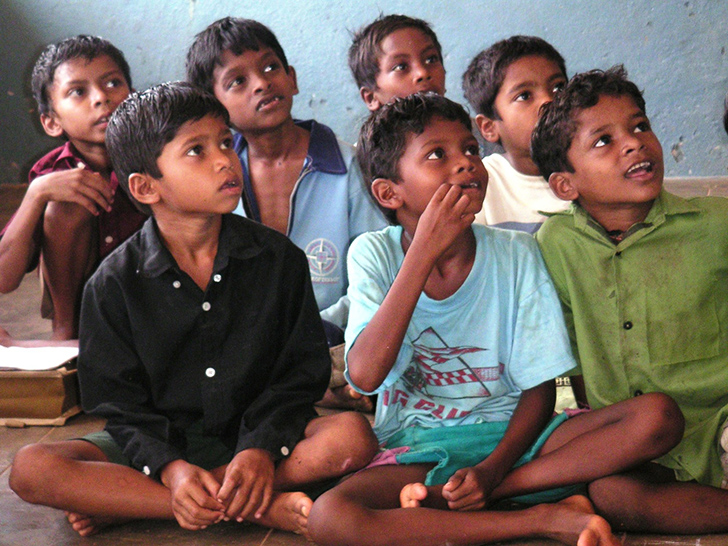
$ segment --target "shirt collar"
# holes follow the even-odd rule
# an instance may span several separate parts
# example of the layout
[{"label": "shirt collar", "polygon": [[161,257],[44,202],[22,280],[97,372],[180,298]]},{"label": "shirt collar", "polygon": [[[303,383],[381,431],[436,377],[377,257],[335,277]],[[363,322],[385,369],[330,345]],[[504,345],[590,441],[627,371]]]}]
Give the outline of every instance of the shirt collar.
[{"label": "shirt collar", "polygon": [[[249,229],[236,229],[232,223],[239,222],[251,222],[246,219],[235,217],[230,214],[223,215],[217,255],[215,261],[214,270],[218,271],[226,266],[230,258],[241,259],[246,259],[257,256],[264,248]],[[169,269],[178,269],[176,262],[167,248],[162,241],[154,218],[150,216],[141,229],[140,256],[137,271],[141,276],[152,278],[159,276]]]},{"label": "shirt collar", "polygon": [[[296,125],[310,132],[309,145],[307,155],[307,166],[314,170],[331,174],[344,174],[348,171],[335,134],[328,126],[319,123],[314,120],[294,120]],[[247,145],[247,141],[239,134],[235,134],[235,151],[241,156]]]},{"label": "shirt collar", "polygon": [[[54,171],[63,170],[58,167],[71,168],[76,168],[79,162],[82,162],[87,170],[92,170],[87,162],[70,141],[66,141],[59,154],[55,159],[52,166]],[[118,180],[114,171],[112,169],[109,179],[109,184],[112,191],[118,187]]]}]

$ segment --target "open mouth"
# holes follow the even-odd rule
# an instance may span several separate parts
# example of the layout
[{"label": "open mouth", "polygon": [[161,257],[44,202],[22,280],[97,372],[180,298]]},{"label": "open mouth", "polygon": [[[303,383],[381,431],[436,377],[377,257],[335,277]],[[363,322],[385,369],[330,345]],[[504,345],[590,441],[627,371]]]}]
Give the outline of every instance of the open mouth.
[{"label": "open mouth", "polygon": [[112,114],[107,114],[107,115],[102,116],[96,120],[95,125],[109,124],[108,123],[110,119],[111,115]]},{"label": "open mouth", "polygon": [[222,186],[220,187],[221,191],[240,188],[241,186],[240,180],[236,178],[231,178],[227,180],[226,180]]},{"label": "open mouth", "polygon": [[626,171],[626,176],[638,176],[642,174],[648,174],[652,172],[654,168],[654,164],[650,161],[643,161],[632,166]]},{"label": "open mouth", "polygon": [[257,112],[271,105],[282,101],[284,97],[277,95],[276,96],[272,96],[264,99],[259,102],[256,108]]}]

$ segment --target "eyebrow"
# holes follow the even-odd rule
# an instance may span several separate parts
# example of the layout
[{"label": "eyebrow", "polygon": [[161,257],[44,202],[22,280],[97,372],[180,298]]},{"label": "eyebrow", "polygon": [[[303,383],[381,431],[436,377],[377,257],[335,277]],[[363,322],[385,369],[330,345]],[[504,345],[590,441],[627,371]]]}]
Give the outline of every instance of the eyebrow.
[{"label": "eyebrow", "polygon": [[[538,84],[533,80],[529,80],[527,81],[521,82],[505,91],[509,94],[522,89],[532,87]],[[566,80],[565,76],[562,73],[558,72],[549,77],[547,81],[552,82],[558,80]]]},{"label": "eyebrow", "polygon": [[[586,137],[590,137],[598,133],[603,132],[614,125],[614,123],[607,123],[596,128],[588,133]],[[646,117],[645,113],[638,109],[630,118],[631,121],[637,118]]]},{"label": "eyebrow", "polygon": [[[70,86],[84,84],[92,80],[90,77],[85,79],[76,79],[67,81],[63,83],[63,85]],[[98,79],[105,79],[113,75],[123,75],[122,71],[118,68],[116,69],[110,70],[102,74]]]}]

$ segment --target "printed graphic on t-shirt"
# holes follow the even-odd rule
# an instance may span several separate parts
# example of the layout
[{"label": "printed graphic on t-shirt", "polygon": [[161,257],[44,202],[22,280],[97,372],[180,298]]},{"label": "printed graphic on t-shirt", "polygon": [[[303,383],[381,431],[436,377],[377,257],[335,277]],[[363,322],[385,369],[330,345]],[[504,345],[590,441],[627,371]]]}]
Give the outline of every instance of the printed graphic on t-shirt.
[{"label": "printed graphic on t-shirt", "polygon": [[329,240],[322,238],[318,238],[313,240],[306,246],[305,251],[308,260],[311,277],[313,283],[333,283],[338,282],[339,276],[332,277],[332,274],[337,270],[339,261],[339,253],[337,248],[334,243]]}]

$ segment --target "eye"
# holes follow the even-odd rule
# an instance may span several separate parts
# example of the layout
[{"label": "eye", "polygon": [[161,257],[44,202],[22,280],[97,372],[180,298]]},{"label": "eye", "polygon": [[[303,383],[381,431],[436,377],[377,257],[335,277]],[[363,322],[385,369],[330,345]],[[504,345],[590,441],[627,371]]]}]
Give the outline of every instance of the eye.
[{"label": "eye", "polygon": [[229,89],[240,86],[241,85],[245,82],[245,78],[240,76],[235,78],[230,81],[227,87]]},{"label": "eye", "polygon": [[233,147],[233,138],[231,137],[227,137],[222,140],[220,148],[225,150],[234,148]]},{"label": "eye", "polygon": [[436,149],[429,153],[428,157],[427,155],[427,160],[434,160],[441,159],[444,157],[445,153],[443,149],[441,148],[436,148]]},{"label": "eye", "polygon": [[75,87],[70,89],[69,88],[67,95],[70,96],[79,97],[83,96],[85,92],[84,88],[80,87]]},{"label": "eye", "polygon": [[189,149],[186,153],[187,156],[191,156],[193,157],[201,155],[203,150],[203,146],[198,144]]},{"label": "eye", "polygon": [[117,88],[122,86],[123,85],[123,81],[121,79],[117,78],[113,78],[105,83],[106,88]]},{"label": "eye", "polygon": [[531,97],[531,92],[529,91],[524,91],[516,96],[514,100],[517,102],[528,101]]},{"label": "eye", "polygon": [[479,156],[479,146],[476,144],[471,144],[466,148],[465,153],[467,155],[475,156]]},{"label": "eye", "polygon": [[598,138],[594,144],[595,149],[596,148],[605,146],[610,143],[611,143],[612,139],[610,135],[603,135]]},{"label": "eye", "polygon": [[553,88],[552,93],[555,94],[563,90],[566,84],[565,80],[560,82],[556,83]]},{"label": "eye", "polygon": [[263,71],[265,73],[274,71],[280,68],[281,65],[277,62],[272,62],[265,66],[265,67]]},{"label": "eye", "polygon": [[399,63],[395,65],[390,69],[393,71],[405,71],[407,68],[407,64],[403,62],[404,63]]},{"label": "eye", "polygon": [[649,122],[647,121],[643,121],[639,123],[635,127],[634,131],[635,133],[642,132],[647,132],[651,131],[651,127]]},{"label": "eye", "polygon": [[428,56],[425,60],[425,64],[438,64],[440,63],[440,59],[439,55],[434,54],[430,56]]}]

